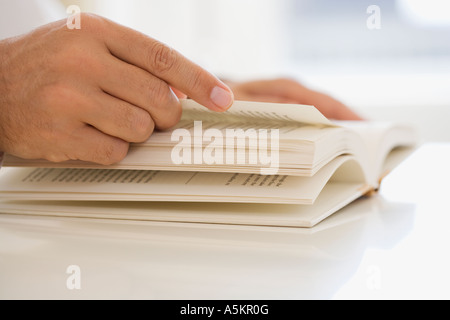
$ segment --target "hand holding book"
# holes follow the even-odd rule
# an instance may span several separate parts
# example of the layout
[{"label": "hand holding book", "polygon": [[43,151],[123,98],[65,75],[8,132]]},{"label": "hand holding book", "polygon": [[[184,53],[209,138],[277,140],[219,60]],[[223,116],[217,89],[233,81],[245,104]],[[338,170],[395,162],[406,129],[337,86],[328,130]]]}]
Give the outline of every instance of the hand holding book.
[{"label": "hand holding book", "polygon": [[157,40],[101,17],[89,14],[82,14],[83,28],[68,30],[64,19],[44,26],[25,35],[0,41],[0,151],[30,159],[43,158],[55,162],[73,159],[109,164],[122,160],[127,154],[129,143],[146,141],[155,129],[167,129],[176,124],[181,116],[181,105],[171,88],[184,92],[207,108],[217,111],[223,111],[230,107],[233,101],[233,95],[229,88],[215,76]]},{"label": "hand holding book", "polygon": [[280,79],[261,80],[242,82],[224,81],[233,91],[236,100],[265,102],[310,105],[314,106],[329,119],[344,120],[363,120],[357,113],[339,101],[330,96],[306,87],[297,81],[285,78],[278,78]]},{"label": "hand holding book", "polygon": [[[191,100],[185,100],[183,117],[178,126],[169,131],[157,132],[145,142],[132,145],[128,156],[116,165],[107,167],[85,162],[74,161],[56,164],[46,161],[29,161],[7,156],[4,162],[7,167],[0,174],[0,193],[4,199],[16,200],[21,199],[33,200],[33,205],[18,201],[0,203],[0,209],[4,212],[42,214],[47,211],[54,215],[56,210],[61,210],[63,215],[86,215],[77,211],[80,205],[95,217],[135,218],[153,220],[292,226],[312,226],[357,198],[379,187],[381,178],[401,161],[417,141],[414,128],[401,124],[363,122],[333,123],[311,106],[243,102],[237,101],[226,113],[220,114],[208,110]],[[260,175],[261,163],[218,161],[214,163],[173,163],[171,156],[175,147],[190,148],[193,146],[171,139],[175,131],[184,130],[193,139],[204,139],[207,130],[214,130],[216,137],[225,136],[227,130],[234,129],[258,130],[265,127],[279,129],[279,166],[276,175]],[[190,211],[188,204],[185,211],[173,207],[176,202],[271,204],[282,205],[263,210],[247,206],[233,207],[236,212],[224,213],[217,207],[205,207],[205,211]],[[246,136],[242,145],[236,144],[232,149],[237,158],[249,159],[253,151],[259,152],[260,144],[253,149],[251,139]],[[118,208],[112,217],[102,209],[114,206]],[[203,123],[201,132],[196,131],[192,123],[197,120]],[[199,150],[209,149],[214,142],[210,141]],[[163,207],[151,203],[164,201],[168,205]],[[74,203],[61,201],[78,201],[74,208]],[[196,154],[190,153],[192,160]]]}]

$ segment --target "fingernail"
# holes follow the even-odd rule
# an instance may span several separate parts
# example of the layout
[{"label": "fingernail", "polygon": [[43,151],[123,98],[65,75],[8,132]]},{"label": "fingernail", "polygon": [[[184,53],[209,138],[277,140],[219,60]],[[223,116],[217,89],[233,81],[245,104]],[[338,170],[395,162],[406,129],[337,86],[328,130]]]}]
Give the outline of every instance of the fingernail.
[{"label": "fingernail", "polygon": [[217,86],[212,90],[210,97],[212,101],[218,108],[219,109],[224,111],[228,109],[232,106],[233,100],[233,96],[231,92],[221,87]]}]

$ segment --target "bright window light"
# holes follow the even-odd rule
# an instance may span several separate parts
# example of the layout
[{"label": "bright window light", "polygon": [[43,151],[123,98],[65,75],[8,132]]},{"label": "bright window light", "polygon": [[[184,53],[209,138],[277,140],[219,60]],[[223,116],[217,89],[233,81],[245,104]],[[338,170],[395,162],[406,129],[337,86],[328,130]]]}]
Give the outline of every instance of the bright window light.
[{"label": "bright window light", "polygon": [[411,21],[417,24],[432,26],[450,26],[450,1],[446,0],[429,0],[425,1],[421,0],[397,0],[398,7],[401,13],[407,18]]}]

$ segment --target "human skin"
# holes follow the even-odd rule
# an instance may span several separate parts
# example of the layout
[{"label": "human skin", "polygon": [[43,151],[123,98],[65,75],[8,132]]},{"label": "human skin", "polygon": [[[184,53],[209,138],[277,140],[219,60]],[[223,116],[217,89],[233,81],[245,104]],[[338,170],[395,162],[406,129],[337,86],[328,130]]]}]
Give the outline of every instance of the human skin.
[{"label": "human skin", "polygon": [[82,160],[107,165],[118,162],[126,156],[130,143],[146,141],[154,130],[164,130],[176,124],[181,116],[181,104],[174,91],[184,93],[207,108],[219,112],[227,110],[233,104],[233,95],[230,89],[216,77],[187,59],[171,48],[147,36],[98,16],[87,14],[81,14],[82,29],[68,29],[65,20],[46,25],[23,36],[0,41],[0,151],[27,159],[45,159],[55,162],[70,160]]},{"label": "human skin", "polygon": [[328,118],[338,120],[363,120],[363,118],[341,102],[330,96],[306,87],[294,79],[284,78],[279,78],[275,79],[260,80],[241,82],[224,81],[232,90],[237,100],[254,101],[280,103],[304,104],[314,106]]},{"label": "human skin", "polygon": [[182,113],[180,99],[188,97],[195,100],[209,109],[219,112],[226,111],[232,104],[234,99],[270,102],[295,103],[314,105],[327,117],[336,119],[361,120],[359,116],[340,102],[326,95],[309,89],[294,80],[286,79],[260,80],[239,83],[221,80],[157,40],[98,16],[89,14],[81,14],[82,29],[68,29],[65,20],[46,25],[23,36],[0,41],[0,152],[4,152],[26,159],[46,159],[53,162],[80,160],[107,165],[117,163],[127,155],[130,143],[138,143],[147,140],[155,130],[163,130],[174,126],[179,120]]}]

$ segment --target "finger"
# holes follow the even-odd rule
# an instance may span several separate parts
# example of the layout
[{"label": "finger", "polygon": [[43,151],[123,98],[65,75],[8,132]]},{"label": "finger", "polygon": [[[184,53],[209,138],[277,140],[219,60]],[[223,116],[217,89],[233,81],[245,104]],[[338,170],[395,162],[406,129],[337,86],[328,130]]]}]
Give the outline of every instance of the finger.
[{"label": "finger", "polygon": [[120,59],[147,71],[166,82],[171,86],[179,90],[206,107],[212,110],[221,111],[227,110],[233,104],[233,95],[230,89],[216,77],[184,57],[176,51],[161,43],[145,35],[133,30],[108,21],[109,25],[106,29],[107,34],[104,39],[107,47],[112,54]]},{"label": "finger", "polygon": [[364,120],[361,117],[345,105],[339,101],[325,94],[316,91],[308,90],[307,94],[308,98],[308,104],[316,106],[325,116],[332,119],[341,120]]},{"label": "finger", "polygon": [[176,96],[180,99],[187,99],[187,95],[177,89],[173,87],[171,87],[172,90]]},{"label": "finger", "polygon": [[70,159],[84,161],[104,165],[111,165],[119,162],[124,159],[128,152],[129,148],[129,144],[121,139],[107,135],[88,125],[83,125],[71,135],[71,141],[66,144],[67,148],[66,152]]},{"label": "finger", "polygon": [[310,89],[293,80],[287,79],[277,79],[275,80],[270,80],[256,81],[250,84],[253,89],[258,88],[258,90],[267,94],[277,95],[291,101],[298,101],[295,103],[305,104],[314,106],[326,116],[329,118],[341,120],[363,120],[360,116],[342,103],[335,99],[327,95]]},{"label": "finger", "polygon": [[312,90],[294,81],[290,81],[288,80],[287,84],[285,83],[284,89],[287,97],[294,99],[298,99],[302,103],[315,106],[317,108],[327,117],[332,119],[341,120],[362,120],[362,118],[344,104],[328,95],[317,91]]},{"label": "finger", "polygon": [[153,132],[155,124],[149,113],[143,109],[103,92],[99,92],[95,95],[91,95],[96,98],[86,99],[85,103],[81,106],[82,110],[80,118],[82,122],[90,125],[107,135],[118,138],[128,142],[143,142],[147,140]]},{"label": "finger", "polygon": [[164,130],[174,126],[181,119],[181,105],[178,99],[167,83],[157,78],[148,72],[135,66],[124,62],[112,56],[109,60],[105,73],[99,81],[102,90],[119,99],[141,108],[150,114],[154,122],[157,129]]}]

